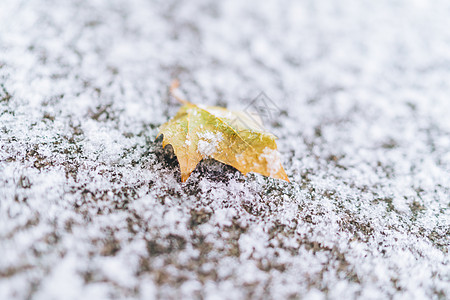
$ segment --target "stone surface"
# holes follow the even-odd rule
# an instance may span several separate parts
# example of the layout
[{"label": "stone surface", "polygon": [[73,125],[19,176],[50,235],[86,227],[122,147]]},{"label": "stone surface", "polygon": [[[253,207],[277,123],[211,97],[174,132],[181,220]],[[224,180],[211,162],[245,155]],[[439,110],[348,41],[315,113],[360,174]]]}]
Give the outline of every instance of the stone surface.
[{"label": "stone surface", "polygon": [[[0,299],[111,299],[193,298],[216,299],[268,298],[343,299],[445,299],[450,297],[449,237],[450,233],[450,100],[450,35],[448,17],[450,10],[448,1],[226,1],[76,1],[24,1],[2,0],[0,10]],[[202,162],[185,185],[180,183],[178,164],[170,149],[161,149],[161,139],[155,141],[158,127],[177,111],[179,105],[168,96],[168,84],[178,77],[185,95],[192,102],[245,110],[262,91],[276,108],[265,120],[267,128],[277,135],[281,156],[291,184],[253,174],[244,177],[234,169],[209,160]]]}]

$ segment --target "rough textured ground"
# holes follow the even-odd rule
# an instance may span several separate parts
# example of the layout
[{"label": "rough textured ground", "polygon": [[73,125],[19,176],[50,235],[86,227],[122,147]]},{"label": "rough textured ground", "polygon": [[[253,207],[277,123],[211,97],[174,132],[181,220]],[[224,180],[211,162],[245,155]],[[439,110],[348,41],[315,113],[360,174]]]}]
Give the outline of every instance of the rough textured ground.
[{"label": "rough textured ground", "polygon": [[[25,1],[1,0],[0,13],[0,299],[125,299],[179,298],[236,299],[242,298],[369,299],[449,299],[450,293],[449,239],[450,231],[450,42],[449,1],[223,1],[77,1]],[[161,139],[155,141],[158,126],[175,113],[179,105],[168,96],[167,87],[173,78],[180,78],[185,95],[193,102],[243,108],[262,90],[278,105],[280,111],[265,124],[276,135],[283,162],[291,184],[254,174],[244,177],[233,169],[210,160],[202,163],[185,185],[180,183],[178,165],[170,149],[161,149]]]}]

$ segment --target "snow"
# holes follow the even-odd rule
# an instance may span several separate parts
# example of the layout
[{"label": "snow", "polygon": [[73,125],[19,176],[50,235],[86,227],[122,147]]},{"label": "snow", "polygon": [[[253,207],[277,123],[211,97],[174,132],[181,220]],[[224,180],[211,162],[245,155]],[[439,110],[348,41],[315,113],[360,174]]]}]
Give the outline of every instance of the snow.
[{"label": "snow", "polygon": [[223,140],[223,136],[221,132],[218,132],[214,133],[210,131],[206,130],[206,131],[197,132],[197,135],[199,139],[197,145],[197,151],[205,158],[212,156],[217,150],[220,142],[221,141]]},{"label": "snow", "polygon": [[[449,240],[450,216],[450,100],[450,38],[448,1],[289,1],[148,1],[0,0],[0,299],[190,299],[293,298],[316,299],[446,299],[450,297]],[[162,149],[161,140],[156,138],[159,126],[175,115],[181,104],[168,96],[168,86],[178,77],[183,97],[196,104],[244,110],[262,90],[281,109],[264,126],[276,136],[280,158],[291,183],[251,173],[244,177],[232,168],[210,160],[204,161],[182,185],[178,166],[169,147]],[[203,155],[214,153],[219,137],[205,131],[201,137]]]},{"label": "snow", "polygon": [[280,160],[280,155],[278,151],[277,150],[267,147],[263,149],[263,153],[261,154],[259,159],[261,160],[261,159],[266,161],[270,176],[275,176],[279,171],[281,167],[282,166],[278,163]]},{"label": "snow", "polygon": [[232,112],[233,111],[226,111],[221,109],[213,108],[215,107],[210,107],[203,105],[199,105],[199,107],[207,111],[216,117],[220,119],[224,119],[233,120],[235,117]]}]

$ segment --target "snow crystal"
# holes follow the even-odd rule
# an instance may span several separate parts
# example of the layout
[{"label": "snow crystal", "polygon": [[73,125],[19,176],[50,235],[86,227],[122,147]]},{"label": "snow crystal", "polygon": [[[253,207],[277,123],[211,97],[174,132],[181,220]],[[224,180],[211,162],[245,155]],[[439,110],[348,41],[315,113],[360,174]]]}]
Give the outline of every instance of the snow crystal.
[{"label": "snow crystal", "polygon": [[259,155],[261,156],[259,158],[260,160],[264,160],[266,161],[270,176],[275,176],[279,171],[281,167],[280,160],[280,155],[278,151],[277,150],[267,147],[263,149],[263,153]]},{"label": "snow crystal", "polygon": [[[189,1],[105,0],[27,1],[0,0],[0,299],[419,299],[450,299],[449,271],[450,127],[450,60],[449,1],[390,0],[370,1],[346,0]],[[264,111],[264,104],[251,101],[263,91],[280,108],[265,117],[267,130],[276,135],[279,154],[267,148],[260,159],[269,162],[280,155],[291,183],[251,173],[244,177],[233,168],[212,160],[204,160],[185,183],[180,183],[180,170],[170,146],[163,150],[157,128],[176,114],[181,104],[168,98],[168,85],[178,77],[183,97],[204,107],[221,106],[243,111]],[[208,130],[212,124],[201,124],[198,150],[205,158],[217,151],[221,136]],[[229,118],[228,112],[212,110],[219,116]]]},{"label": "snow crystal", "polygon": [[218,118],[221,118],[233,120],[235,117],[231,111],[229,111],[221,109],[217,109],[209,107],[205,107],[206,110]]},{"label": "snow crystal", "polygon": [[198,144],[197,145],[197,149],[200,154],[205,158],[210,156],[214,154],[217,150],[217,149],[219,142],[223,140],[223,136],[221,132],[214,133],[210,131],[204,131],[202,132],[198,132],[197,134],[199,138]]}]

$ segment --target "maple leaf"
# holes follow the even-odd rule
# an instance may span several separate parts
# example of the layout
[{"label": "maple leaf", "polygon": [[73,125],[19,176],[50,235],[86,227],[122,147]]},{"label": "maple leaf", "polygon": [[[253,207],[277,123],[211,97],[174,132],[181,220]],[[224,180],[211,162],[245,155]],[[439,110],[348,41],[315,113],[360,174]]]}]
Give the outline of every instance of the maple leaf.
[{"label": "maple leaf", "polygon": [[212,158],[227,165],[231,165],[245,175],[250,172],[255,172],[270,177],[284,180],[290,182],[282,166],[274,135],[264,131],[261,120],[258,115],[245,113],[237,111],[231,111],[221,107],[196,105],[176,96],[172,91],[179,85],[176,80],[171,87],[172,94],[176,99],[184,104],[175,116],[160,127],[158,137],[163,134],[163,147],[170,144],[173,148],[180,165],[182,182],[186,181],[199,162],[206,158]]}]

